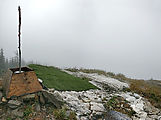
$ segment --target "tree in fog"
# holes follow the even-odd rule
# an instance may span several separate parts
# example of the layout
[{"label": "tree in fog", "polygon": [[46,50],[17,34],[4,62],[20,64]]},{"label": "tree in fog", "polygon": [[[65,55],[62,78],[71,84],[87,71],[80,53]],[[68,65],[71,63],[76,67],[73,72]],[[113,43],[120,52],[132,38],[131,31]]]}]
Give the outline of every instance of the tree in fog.
[{"label": "tree in fog", "polygon": [[9,67],[9,62],[7,57],[5,60],[5,69],[8,69]]},{"label": "tree in fog", "polygon": [[[4,71],[5,72],[8,68],[13,68],[18,67],[19,60],[18,51],[15,51],[14,53],[15,55],[9,59],[5,57],[4,52],[4,51],[1,47],[0,54],[0,77]],[[26,66],[26,63],[24,59],[22,59],[22,66]]]},{"label": "tree in fog", "polygon": [[2,74],[2,73],[5,69],[5,61],[4,52],[2,48],[0,51],[0,74]]}]

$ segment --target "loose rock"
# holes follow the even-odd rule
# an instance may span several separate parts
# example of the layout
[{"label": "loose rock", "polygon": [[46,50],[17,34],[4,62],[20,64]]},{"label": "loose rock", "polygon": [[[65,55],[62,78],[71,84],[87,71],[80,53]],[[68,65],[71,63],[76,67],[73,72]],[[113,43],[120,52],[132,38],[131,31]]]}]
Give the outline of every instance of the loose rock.
[{"label": "loose rock", "polygon": [[24,112],[18,109],[14,109],[16,110],[12,110],[12,113],[14,116],[23,117],[24,114],[22,113]]},{"label": "loose rock", "polygon": [[2,97],[2,102],[7,102],[7,101],[5,97]]},{"label": "loose rock", "polygon": [[47,102],[51,103],[57,108],[61,108],[61,107],[63,104],[63,100],[58,92],[55,91],[54,93],[49,92],[44,90],[43,92],[42,90],[43,95],[47,101]]},{"label": "loose rock", "polygon": [[35,108],[37,112],[41,111],[40,104],[38,103],[36,103]]},{"label": "loose rock", "polygon": [[8,105],[10,108],[14,109],[18,107],[23,103],[17,100],[9,100]]},{"label": "loose rock", "polygon": [[103,112],[105,111],[105,109],[103,105],[104,104],[92,102],[90,103],[91,105],[91,109],[92,111]]},{"label": "loose rock", "polygon": [[42,94],[41,95],[40,93],[39,98],[40,103],[44,105],[45,104],[45,100]]}]

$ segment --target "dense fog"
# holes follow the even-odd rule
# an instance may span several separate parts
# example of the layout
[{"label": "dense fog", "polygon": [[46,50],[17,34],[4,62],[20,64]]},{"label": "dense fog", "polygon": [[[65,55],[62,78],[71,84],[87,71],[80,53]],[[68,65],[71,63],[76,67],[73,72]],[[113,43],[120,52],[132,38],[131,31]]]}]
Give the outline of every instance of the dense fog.
[{"label": "dense fog", "polygon": [[18,46],[18,5],[21,5],[22,11],[22,56],[27,61],[34,61],[40,64],[57,66],[62,68],[69,67],[78,67],[100,69],[117,73],[122,73],[129,77],[136,78],[151,79],[149,78],[157,79],[161,79],[161,5],[161,0],[18,0],[0,0],[0,48],[4,48],[4,54],[9,58],[13,56]]}]

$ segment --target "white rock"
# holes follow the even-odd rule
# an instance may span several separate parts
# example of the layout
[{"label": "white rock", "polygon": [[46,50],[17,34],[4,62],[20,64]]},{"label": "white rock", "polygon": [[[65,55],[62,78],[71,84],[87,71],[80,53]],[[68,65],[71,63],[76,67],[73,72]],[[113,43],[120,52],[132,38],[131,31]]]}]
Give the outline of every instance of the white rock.
[{"label": "white rock", "polygon": [[[143,106],[144,108],[144,103],[141,99],[140,97],[139,99],[134,101],[133,107],[132,107],[136,112],[143,111],[144,110]],[[132,106],[132,105],[131,104],[131,106]]]},{"label": "white rock", "polygon": [[7,102],[7,101],[5,97],[2,97],[2,102]]},{"label": "white rock", "polygon": [[[110,99],[114,95],[123,97],[125,99],[129,102],[129,104],[136,113],[136,115],[132,117],[135,120],[145,120],[156,119],[156,117],[159,117],[160,110],[157,109],[151,105],[149,105],[150,103],[145,104],[146,102],[144,98],[143,98],[139,95],[135,93],[127,92],[119,92],[110,94],[104,90],[104,84],[114,88],[117,90],[120,90],[124,88],[125,87],[129,87],[127,83],[120,82],[119,80],[107,77],[103,75],[94,74],[90,74],[81,72],[74,72],[64,71],[70,74],[72,74],[79,77],[86,77],[91,79],[90,83],[91,83],[101,89],[99,90],[92,90],[77,92],[73,91],[69,91],[61,92],[61,95],[66,102],[68,103],[72,110],[76,111],[77,116],[87,115],[91,116],[94,114],[99,113],[103,113],[105,110],[103,103]],[[82,120],[87,119],[87,117],[82,117],[81,116]],[[92,111],[92,115],[91,113]]]},{"label": "white rock", "polygon": [[159,115],[158,120],[161,120],[161,116],[160,117]]},{"label": "white rock", "polygon": [[89,81],[90,83],[94,85],[100,89],[104,89],[101,87],[103,86],[94,81]]},{"label": "white rock", "polygon": [[21,101],[15,100],[9,100],[8,105],[9,107],[14,109],[21,105],[23,103]]},{"label": "white rock", "polygon": [[132,94],[129,92],[127,93],[117,94],[120,96],[121,96],[128,101],[132,103],[133,102],[137,99],[129,94]]},{"label": "white rock", "polygon": [[99,112],[104,112],[105,110],[104,106],[102,105],[104,104],[92,102],[90,103],[91,105],[91,110]]},{"label": "white rock", "polygon": [[149,101],[145,100],[144,103],[144,112],[145,110],[148,114],[155,115],[157,114],[161,111],[157,108],[154,107],[154,105],[153,107]]},{"label": "white rock", "polygon": [[145,120],[147,118],[147,114],[144,110],[144,100],[143,102],[142,97],[139,96],[139,99],[136,99],[133,95],[132,97],[132,93],[128,92],[129,93],[122,93],[117,95],[121,96],[129,102],[131,103],[129,103],[130,105],[137,114],[136,115],[138,116],[139,120]]},{"label": "white rock", "polygon": [[140,95],[139,95],[135,93],[134,94],[135,98],[138,98],[136,99],[140,98]]},{"label": "white rock", "polygon": [[[124,89],[122,88],[127,87],[128,89],[129,85],[127,83],[121,82],[119,80],[108,77],[103,75],[99,75],[96,73],[88,74],[90,73],[76,72],[72,72],[64,70],[66,72],[69,74],[76,75],[74,76],[83,77],[81,76],[85,77],[90,78],[92,81],[101,83],[107,84],[112,87],[116,89]],[[97,83],[94,83],[96,86],[100,87],[102,86],[97,85],[95,84]],[[92,83],[94,82],[90,82]]]},{"label": "white rock", "polygon": [[13,72],[16,74],[21,73],[25,72],[24,71],[20,71],[22,72],[18,71]]},{"label": "white rock", "polygon": [[22,102],[17,100],[9,100],[8,104],[10,105],[14,105],[19,106],[23,103]]},{"label": "white rock", "polygon": [[43,81],[39,78],[38,77],[38,81],[42,83]]},{"label": "white rock", "polygon": [[[150,115],[150,119],[151,118],[156,120],[157,118],[159,120],[159,118],[158,115]],[[161,117],[160,119],[161,120]]]},{"label": "white rock", "polygon": [[82,120],[90,120],[86,117],[83,116],[79,119]]}]

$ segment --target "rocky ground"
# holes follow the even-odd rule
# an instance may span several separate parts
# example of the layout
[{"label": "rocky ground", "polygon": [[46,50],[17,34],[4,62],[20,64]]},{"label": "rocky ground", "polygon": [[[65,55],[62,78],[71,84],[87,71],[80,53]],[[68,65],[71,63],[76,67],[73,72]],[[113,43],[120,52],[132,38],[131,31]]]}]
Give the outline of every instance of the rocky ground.
[{"label": "rocky ground", "polygon": [[0,120],[76,120],[76,117],[74,112],[67,108],[69,107],[65,105],[63,100],[59,93],[56,91],[52,89],[49,90],[43,90],[39,92],[22,96],[9,99],[8,100],[1,96],[2,98],[0,104]]},{"label": "rocky ground", "polygon": [[152,106],[148,100],[135,93],[125,91],[123,90],[129,87],[127,83],[124,83],[112,78],[109,78],[105,76],[96,74],[90,74],[79,72],[73,72],[65,71],[71,74],[80,77],[85,77],[90,79],[90,82],[100,88],[99,90],[91,90],[78,92],[74,91],[67,91],[59,92],[60,94],[67,103],[71,108],[72,110],[76,112],[77,116],[77,118],[81,120],[96,119],[109,119],[111,114],[112,118],[110,119],[123,120],[131,120],[129,119],[138,120],[155,120],[160,119],[161,115],[161,114],[160,110]]},{"label": "rocky ground", "polygon": [[7,101],[3,95],[0,91],[0,120],[77,120],[75,119],[82,120],[161,120],[161,111],[153,106],[151,104],[148,100],[141,96],[133,92],[128,91],[129,85],[116,79],[111,78],[103,75],[83,73],[84,72],[71,72],[63,70],[66,72],[73,75],[84,78],[88,78],[90,83],[91,83],[98,87],[99,89],[83,91],[78,92],[74,91],[57,91],[53,89],[44,90],[36,93],[23,96],[19,97],[14,97],[8,100]]}]

